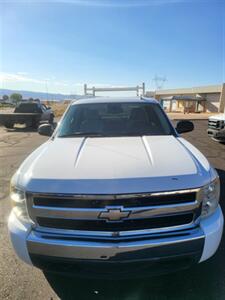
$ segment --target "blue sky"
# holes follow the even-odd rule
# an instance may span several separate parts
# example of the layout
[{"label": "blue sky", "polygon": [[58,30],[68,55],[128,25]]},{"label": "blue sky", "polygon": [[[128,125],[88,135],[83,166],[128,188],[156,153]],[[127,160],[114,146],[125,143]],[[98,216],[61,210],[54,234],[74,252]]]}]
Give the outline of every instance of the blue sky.
[{"label": "blue sky", "polygon": [[167,80],[164,84],[164,88],[187,87],[220,83],[225,81],[225,20],[225,1],[221,0],[132,0],[101,0],[23,1],[0,0],[0,88],[5,88],[38,91],[45,91],[67,93],[81,93],[85,82],[91,85],[99,86],[136,85],[144,81],[149,89],[155,89],[154,76],[166,76]]}]

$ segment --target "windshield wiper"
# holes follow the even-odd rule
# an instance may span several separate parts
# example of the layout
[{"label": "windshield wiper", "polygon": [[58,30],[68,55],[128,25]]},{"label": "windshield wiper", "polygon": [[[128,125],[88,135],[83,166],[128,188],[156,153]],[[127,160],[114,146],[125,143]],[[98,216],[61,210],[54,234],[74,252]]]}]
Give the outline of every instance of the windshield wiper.
[{"label": "windshield wiper", "polygon": [[58,136],[61,137],[81,137],[79,136],[84,137],[100,137],[104,135],[98,132],[75,132],[73,133],[72,133],[64,135]]}]

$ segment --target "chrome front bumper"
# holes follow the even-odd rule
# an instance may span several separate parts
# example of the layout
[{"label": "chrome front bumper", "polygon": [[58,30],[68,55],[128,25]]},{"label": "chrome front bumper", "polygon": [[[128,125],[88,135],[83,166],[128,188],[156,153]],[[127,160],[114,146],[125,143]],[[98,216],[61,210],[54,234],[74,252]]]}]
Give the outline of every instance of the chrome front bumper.
[{"label": "chrome front bumper", "polygon": [[198,263],[202,255],[204,246],[204,233],[200,227],[188,231],[173,233],[153,237],[143,237],[136,240],[108,241],[80,240],[76,238],[67,240],[61,236],[60,239],[46,237],[39,233],[32,231],[27,239],[27,246],[30,258],[33,265],[43,270],[70,274],[87,277],[102,278],[123,278],[153,276],[187,268],[194,264]]},{"label": "chrome front bumper", "polygon": [[204,245],[204,233],[200,227],[187,231],[168,233],[158,236],[157,235],[145,236],[125,240],[115,239],[108,240],[80,239],[75,237],[73,238],[65,236],[43,234],[39,232],[31,231],[27,239],[27,246],[30,256],[35,255],[49,256],[59,258],[73,259],[77,260],[118,261],[125,261],[148,260],[159,259],[165,257],[170,257],[193,254],[198,254],[200,260]]},{"label": "chrome front bumper", "polygon": [[222,129],[218,130],[209,128],[208,130],[207,128],[207,131],[208,135],[214,138],[220,140],[218,139],[225,140],[225,129]]}]

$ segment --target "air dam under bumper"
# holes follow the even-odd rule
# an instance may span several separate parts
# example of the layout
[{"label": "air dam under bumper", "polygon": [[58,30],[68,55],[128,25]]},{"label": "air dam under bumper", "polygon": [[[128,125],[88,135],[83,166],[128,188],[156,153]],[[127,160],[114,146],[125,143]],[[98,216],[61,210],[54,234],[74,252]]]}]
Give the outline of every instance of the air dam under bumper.
[{"label": "air dam under bumper", "polygon": [[[173,262],[185,260],[185,264],[181,267],[186,267],[191,264],[204,261],[213,255],[216,251],[219,245],[221,239],[223,228],[223,215],[219,206],[215,213],[211,216],[201,221],[200,226],[194,229],[187,231],[174,232],[164,237],[163,236],[153,237],[147,236],[140,239],[114,242],[106,241],[81,240],[75,237],[67,239],[64,237],[44,235],[31,229],[26,231],[26,227],[19,225],[19,220],[15,221],[15,216],[11,215],[9,221],[9,229],[13,245],[17,253],[25,262],[30,263],[40,268],[56,271],[60,271],[60,269],[65,268],[61,271],[72,270],[73,265],[75,266],[74,270],[79,270],[80,274],[80,267],[87,265],[97,264],[97,268],[100,272],[103,265],[103,270],[108,270],[108,265],[115,266],[116,272],[120,271],[121,266],[127,267],[128,264],[133,267],[129,272],[135,271],[136,265],[140,271],[139,267],[143,265],[149,268],[152,264],[166,262],[166,268],[168,268],[168,261],[173,261],[170,269],[179,268],[179,264]],[[93,271],[92,267],[89,271]]]}]

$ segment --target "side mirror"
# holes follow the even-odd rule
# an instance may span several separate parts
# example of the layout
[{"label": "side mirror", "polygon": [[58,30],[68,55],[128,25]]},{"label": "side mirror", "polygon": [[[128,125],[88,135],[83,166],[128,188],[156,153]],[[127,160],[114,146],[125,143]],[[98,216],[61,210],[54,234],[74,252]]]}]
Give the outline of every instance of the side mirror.
[{"label": "side mirror", "polygon": [[54,130],[53,126],[50,124],[43,124],[39,126],[38,129],[38,133],[41,135],[47,136],[51,136]]},{"label": "side mirror", "polygon": [[180,133],[184,133],[189,132],[194,130],[194,124],[190,121],[184,120],[182,120],[178,122],[176,126],[176,130],[180,135]]},{"label": "side mirror", "polygon": [[47,110],[50,110],[52,108],[49,106],[47,106]]}]

